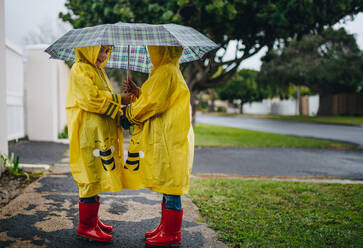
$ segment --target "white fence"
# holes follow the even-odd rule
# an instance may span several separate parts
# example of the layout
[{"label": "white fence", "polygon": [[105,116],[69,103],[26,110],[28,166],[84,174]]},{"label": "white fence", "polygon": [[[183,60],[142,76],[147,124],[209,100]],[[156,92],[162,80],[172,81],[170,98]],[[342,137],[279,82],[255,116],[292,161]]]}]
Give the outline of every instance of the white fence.
[{"label": "white fence", "polygon": [[64,62],[59,60],[50,60],[49,55],[44,52],[47,45],[33,45],[27,47],[28,56],[25,64],[24,73],[25,71],[24,85],[26,92],[27,126],[27,134],[30,140],[45,141],[58,141],[58,135],[64,128],[66,124],[65,104],[70,70]]},{"label": "white fence", "polygon": [[[5,46],[5,10],[4,1],[0,1],[0,119],[1,117],[0,126],[0,154],[8,154],[7,131],[7,117],[6,88],[6,82],[5,75],[6,71],[5,66],[5,55],[6,51]],[[0,164],[0,177],[3,170],[3,168]]]},{"label": "white fence", "polygon": [[50,60],[48,55],[44,51],[47,45],[36,45],[27,47],[28,58],[25,61],[22,51],[9,41],[6,41],[5,57],[7,118],[7,140],[16,140],[28,136],[30,140],[49,141],[58,141],[58,134],[63,131],[66,124],[65,105],[69,74],[69,69],[62,61]]},{"label": "white fence", "polygon": [[[294,99],[285,100],[275,99],[266,99],[261,102],[257,102],[247,103],[243,105],[243,114],[259,114],[266,115],[270,114],[279,115],[297,115],[296,100]],[[317,114],[319,106],[319,96],[308,96],[308,112],[310,116],[314,116]],[[239,109],[229,108],[228,111],[230,113],[239,113]]]},{"label": "white fence", "polygon": [[6,41],[6,48],[5,55],[6,85],[7,89],[6,91],[7,113],[7,117],[8,140],[12,140],[17,139],[24,137],[26,132],[24,122],[25,118],[24,101],[24,63],[22,51],[9,41]]}]

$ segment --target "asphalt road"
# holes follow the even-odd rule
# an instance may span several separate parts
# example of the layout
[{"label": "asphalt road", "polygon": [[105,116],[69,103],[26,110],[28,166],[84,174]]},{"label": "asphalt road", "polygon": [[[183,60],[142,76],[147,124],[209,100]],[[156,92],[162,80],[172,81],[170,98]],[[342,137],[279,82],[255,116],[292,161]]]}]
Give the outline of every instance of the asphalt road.
[{"label": "asphalt road", "polygon": [[363,180],[363,150],[331,150],[309,149],[281,148],[200,148],[195,150],[195,158],[192,173],[219,173],[258,176],[278,176],[301,177],[313,177],[318,176],[360,180]]},{"label": "asphalt road", "polygon": [[252,130],[283,134],[289,135],[309,137],[325,139],[345,142],[360,145],[358,146],[363,147],[363,127],[339,125],[324,124],[288,121],[246,117],[225,117],[202,114],[198,113],[197,116],[196,121],[200,123],[210,124],[224,126],[240,128]]},{"label": "asphalt road", "polygon": [[[192,173],[218,173],[259,176],[290,176],[294,177],[307,176],[321,176],[363,180],[363,150],[331,150],[309,149],[281,148],[196,148]],[[19,143],[9,145],[9,150],[20,156],[21,163],[48,164],[53,164],[59,161],[67,150],[68,145],[45,142],[39,142],[23,141]]]}]

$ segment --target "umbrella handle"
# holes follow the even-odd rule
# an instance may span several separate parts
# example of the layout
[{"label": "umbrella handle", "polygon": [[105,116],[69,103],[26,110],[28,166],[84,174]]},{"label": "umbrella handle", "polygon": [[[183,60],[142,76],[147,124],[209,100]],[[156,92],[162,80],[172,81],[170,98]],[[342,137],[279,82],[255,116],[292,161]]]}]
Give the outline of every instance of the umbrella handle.
[{"label": "umbrella handle", "polygon": [[126,81],[128,81],[129,75],[129,66],[130,52],[130,45],[128,45],[128,61],[127,66],[126,77]]}]

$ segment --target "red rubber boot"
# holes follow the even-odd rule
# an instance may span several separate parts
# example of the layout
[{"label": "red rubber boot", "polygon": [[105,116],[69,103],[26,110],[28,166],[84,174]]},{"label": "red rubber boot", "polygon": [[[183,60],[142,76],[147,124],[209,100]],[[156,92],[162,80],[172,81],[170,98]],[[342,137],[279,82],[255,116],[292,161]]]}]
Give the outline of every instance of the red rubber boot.
[{"label": "red rubber boot", "polygon": [[153,230],[147,231],[145,234],[145,238],[149,238],[155,235],[160,231],[163,224],[163,218],[165,207],[165,203],[162,203],[161,206],[162,210],[160,224]]},{"label": "red rubber boot", "polygon": [[154,236],[146,239],[145,243],[150,246],[165,246],[169,245],[180,244],[181,242],[181,234],[180,229],[181,231],[182,222],[183,210],[177,210],[165,209],[164,212],[163,220],[163,224],[160,231]]},{"label": "red rubber boot", "polygon": [[[98,219],[98,225],[103,231],[108,233],[112,233],[114,229],[112,225],[103,223],[100,219],[101,218],[97,217]],[[98,208],[99,210],[100,202],[100,198],[98,195],[97,200]],[[98,213],[98,210],[97,211]]]},{"label": "red rubber boot", "polygon": [[102,231],[97,223],[98,223],[98,203],[83,203],[79,201],[79,224],[77,230],[77,235],[80,236],[90,239],[98,241],[105,242],[112,241],[113,239],[112,235]]}]

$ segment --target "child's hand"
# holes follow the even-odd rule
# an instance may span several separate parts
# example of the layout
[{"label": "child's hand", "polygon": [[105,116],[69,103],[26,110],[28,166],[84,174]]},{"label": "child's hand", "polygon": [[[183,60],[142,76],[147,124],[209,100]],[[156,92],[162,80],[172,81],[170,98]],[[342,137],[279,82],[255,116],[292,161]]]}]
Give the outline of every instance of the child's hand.
[{"label": "child's hand", "polygon": [[127,83],[125,79],[123,82],[124,90],[124,92],[130,93],[134,95],[138,98],[140,95],[140,90],[137,86],[133,81],[131,77],[129,77]]},{"label": "child's hand", "polygon": [[127,105],[131,103],[132,93],[121,93],[121,102],[123,105]]}]

